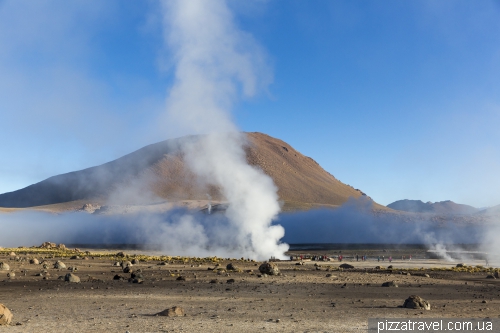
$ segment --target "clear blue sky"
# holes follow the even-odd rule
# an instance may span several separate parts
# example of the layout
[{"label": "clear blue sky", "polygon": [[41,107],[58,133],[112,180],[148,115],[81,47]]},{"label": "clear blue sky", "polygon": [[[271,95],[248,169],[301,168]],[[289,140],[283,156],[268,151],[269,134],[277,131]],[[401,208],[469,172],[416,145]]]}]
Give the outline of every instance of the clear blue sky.
[{"label": "clear blue sky", "polygon": [[[239,27],[253,36],[266,52],[274,79],[264,94],[238,102],[233,110],[236,123],[243,131],[259,131],[281,139],[312,158],[340,180],[362,190],[382,205],[404,198],[428,201],[451,200],[480,207],[500,204],[500,1],[281,1],[229,2]],[[164,42],[159,4],[154,1],[0,1],[0,193],[16,190],[54,175],[104,163],[151,143],[174,137],[179,134],[157,128],[157,120],[164,108],[173,73],[169,50]]]}]

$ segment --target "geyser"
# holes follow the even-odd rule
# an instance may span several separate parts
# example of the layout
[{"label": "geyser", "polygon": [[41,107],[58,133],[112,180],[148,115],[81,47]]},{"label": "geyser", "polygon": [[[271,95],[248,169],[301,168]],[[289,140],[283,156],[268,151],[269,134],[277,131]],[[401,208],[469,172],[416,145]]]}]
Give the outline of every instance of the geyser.
[{"label": "geyser", "polygon": [[272,256],[282,257],[288,246],[278,242],[284,235],[284,229],[278,225],[270,225],[280,211],[276,187],[271,179],[259,169],[248,165],[243,147],[247,143],[246,138],[237,128],[231,120],[231,109],[235,101],[242,97],[248,97],[253,95],[268,82],[268,71],[260,47],[251,37],[237,28],[232,15],[225,1],[209,2],[199,0],[195,1],[172,1],[163,3],[165,37],[175,62],[175,81],[168,94],[166,119],[192,134],[205,134],[204,139],[184,144],[185,160],[192,171],[209,185],[218,186],[229,205],[225,213],[232,232],[231,237],[237,240],[239,250],[248,256],[260,259],[266,259]]}]

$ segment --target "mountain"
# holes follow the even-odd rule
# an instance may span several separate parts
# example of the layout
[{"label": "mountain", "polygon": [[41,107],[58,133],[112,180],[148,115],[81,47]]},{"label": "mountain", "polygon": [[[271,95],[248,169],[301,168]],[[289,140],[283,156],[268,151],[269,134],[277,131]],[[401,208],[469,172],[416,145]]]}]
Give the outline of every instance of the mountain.
[{"label": "mountain", "polygon": [[[22,189],[0,195],[0,207],[13,207],[20,208],[50,205],[62,205],[75,202],[79,205],[85,202],[114,203],[152,203],[159,200],[177,201],[188,200],[206,200],[209,194],[211,200],[225,201],[218,187],[196,177],[185,165],[183,147],[186,142],[199,140],[203,140],[203,136],[190,136],[164,141],[150,145],[108,163],[82,170],[54,176]],[[248,143],[245,147],[248,163],[261,169],[273,179],[278,189],[278,194],[286,210],[306,209],[319,206],[339,206],[352,197],[357,198],[366,194],[343,183],[327,172],[311,158],[303,155],[285,142],[262,133],[247,133]],[[383,206],[374,204],[376,208],[387,209]]]},{"label": "mountain", "polygon": [[500,216],[500,205],[495,205],[497,206],[489,207],[478,212],[479,215],[487,215]]},{"label": "mountain", "polygon": [[425,203],[420,200],[410,200],[407,199],[403,200],[398,200],[386,206],[394,210],[410,212],[421,213],[428,213],[444,215],[458,215],[471,214],[475,213],[479,211],[478,209],[467,205],[454,203],[453,201],[444,201],[432,203],[433,202],[427,202]]}]

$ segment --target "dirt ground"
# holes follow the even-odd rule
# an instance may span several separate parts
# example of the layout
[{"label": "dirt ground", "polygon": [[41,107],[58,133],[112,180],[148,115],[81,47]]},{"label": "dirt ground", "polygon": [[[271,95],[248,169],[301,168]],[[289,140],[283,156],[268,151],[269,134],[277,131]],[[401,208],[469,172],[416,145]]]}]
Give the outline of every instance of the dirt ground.
[{"label": "dirt ground", "polygon": [[[282,275],[261,277],[258,268],[260,263],[244,260],[224,260],[172,258],[160,260],[144,259],[130,268],[142,270],[143,283],[127,282],[130,274],[113,265],[117,260],[133,260],[133,256],[120,259],[111,255],[95,256],[93,250],[77,259],[59,258],[24,250],[16,252],[17,258],[5,252],[0,253],[0,260],[10,265],[10,271],[0,271],[0,301],[12,311],[14,317],[11,326],[0,326],[0,332],[227,332],[362,332],[366,330],[368,318],[446,318],[450,317],[469,318],[500,318],[500,280],[487,278],[488,272],[479,268],[474,272],[457,272],[445,269],[454,267],[456,263],[428,259],[394,260],[392,270],[386,269],[389,264],[372,258],[367,261],[347,261],[356,268],[339,270],[339,261],[327,262],[307,261],[300,265],[293,261],[277,262]],[[430,302],[431,311],[401,308],[405,299],[411,295],[418,295]],[[178,317],[155,316],[157,313],[173,306],[183,307],[186,316]],[[69,267],[77,267],[75,274],[81,278],[81,283],[66,282],[57,278],[70,272]],[[225,268],[229,262],[239,267],[240,272],[225,272],[216,268]],[[47,269],[29,262],[30,257],[47,261]],[[69,268],[55,270],[52,265],[59,259]],[[385,281],[395,281],[398,287],[380,287]],[[484,265],[484,261],[469,261],[467,265]],[[116,274],[123,276],[125,280],[112,280]],[[9,272],[15,272],[15,278],[6,277]],[[383,269],[374,269],[380,264]],[[177,280],[180,275],[186,280]]]}]

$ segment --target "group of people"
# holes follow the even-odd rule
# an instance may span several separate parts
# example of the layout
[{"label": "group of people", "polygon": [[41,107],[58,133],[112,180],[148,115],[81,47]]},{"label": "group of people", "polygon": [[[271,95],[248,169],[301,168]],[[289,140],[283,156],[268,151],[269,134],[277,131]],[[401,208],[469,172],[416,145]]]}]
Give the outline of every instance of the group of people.
[{"label": "group of people", "polygon": [[[326,255],[317,255],[313,256],[307,255],[299,255],[297,256],[290,256],[290,260],[295,260],[293,259],[300,260],[309,259],[315,261],[326,261],[331,259]],[[359,261],[361,258],[361,261],[366,261],[368,258],[366,254],[361,256],[360,257],[357,253],[355,256],[356,261]],[[412,261],[412,255],[407,256],[402,256],[401,258],[403,261],[406,260]],[[377,260],[378,262],[386,260],[385,256],[377,256]],[[341,262],[345,259],[343,255],[339,254],[337,257],[338,261]],[[394,261],[393,260],[392,256],[390,256],[386,259],[390,262]]]},{"label": "group of people", "polygon": [[[361,256],[361,260],[364,261],[368,260],[367,259],[367,257],[368,256],[365,255]],[[356,261],[359,261],[359,256],[360,255],[356,254]]]}]

